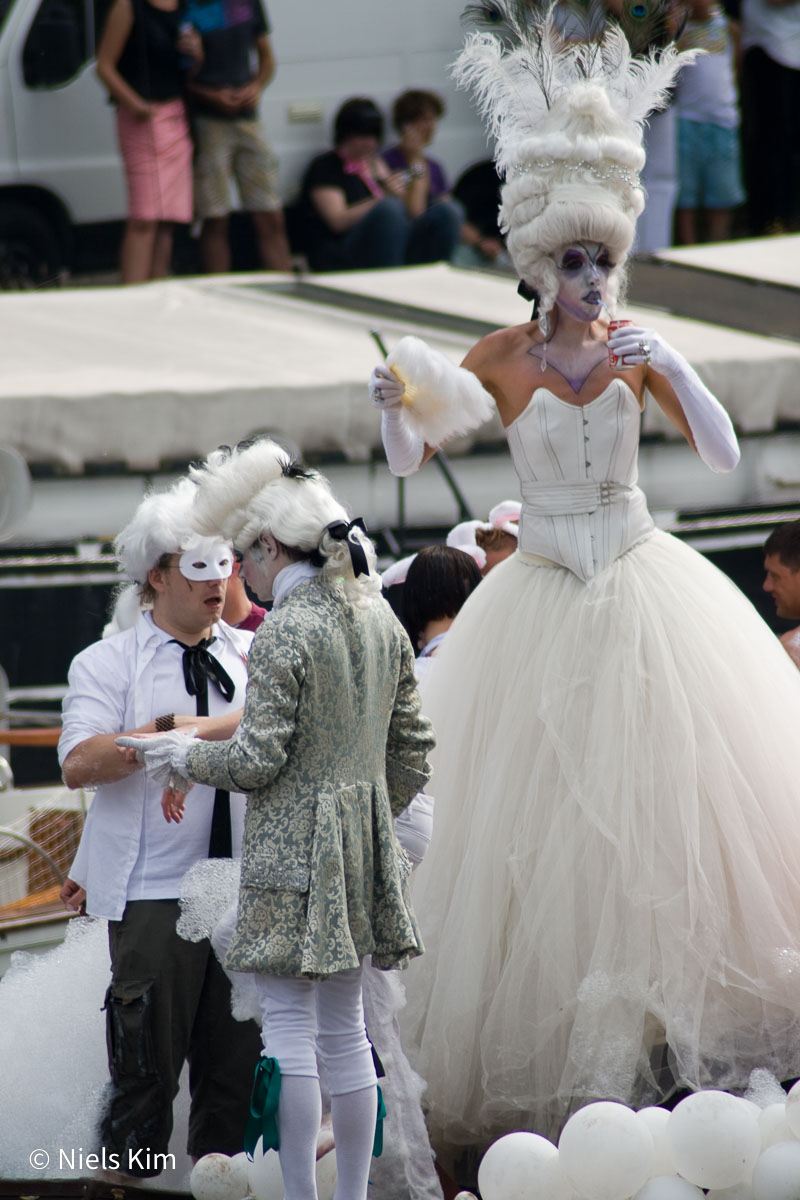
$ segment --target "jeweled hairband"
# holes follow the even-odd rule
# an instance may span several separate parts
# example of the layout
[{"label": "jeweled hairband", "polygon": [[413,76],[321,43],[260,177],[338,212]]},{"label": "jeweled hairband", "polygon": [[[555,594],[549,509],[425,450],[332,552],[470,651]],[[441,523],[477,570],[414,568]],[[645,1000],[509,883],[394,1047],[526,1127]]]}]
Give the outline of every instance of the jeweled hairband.
[{"label": "jeweled hairband", "polygon": [[559,167],[584,171],[601,181],[607,181],[613,178],[619,178],[633,188],[641,187],[639,175],[620,166],[610,165],[604,171],[587,161],[572,162],[565,159],[547,159],[545,160],[535,160],[522,164],[517,164],[510,169],[509,174],[516,177],[531,172]]}]

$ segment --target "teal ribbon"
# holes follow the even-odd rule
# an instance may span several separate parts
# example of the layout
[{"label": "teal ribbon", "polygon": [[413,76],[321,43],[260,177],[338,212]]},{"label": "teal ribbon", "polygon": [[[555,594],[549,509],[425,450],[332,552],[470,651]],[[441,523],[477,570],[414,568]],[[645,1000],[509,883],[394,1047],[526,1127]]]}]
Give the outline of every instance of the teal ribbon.
[{"label": "teal ribbon", "polygon": [[249,1115],[244,1134],[244,1149],[248,1158],[252,1161],[259,1138],[262,1138],[262,1150],[264,1154],[270,1149],[279,1150],[279,1137],[276,1117],[280,1094],[280,1068],[276,1059],[264,1056],[256,1066],[249,1107]]},{"label": "teal ribbon", "polygon": [[381,1156],[383,1148],[383,1122],[386,1117],[387,1113],[381,1088],[377,1085],[377,1109],[376,1126],[372,1153],[374,1158]]}]

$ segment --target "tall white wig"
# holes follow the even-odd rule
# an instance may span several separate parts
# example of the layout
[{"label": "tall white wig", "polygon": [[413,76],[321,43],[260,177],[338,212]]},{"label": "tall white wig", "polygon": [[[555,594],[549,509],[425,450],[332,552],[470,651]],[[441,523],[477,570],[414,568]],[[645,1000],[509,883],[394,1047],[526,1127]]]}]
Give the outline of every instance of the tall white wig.
[{"label": "tall white wig", "polygon": [[649,114],[669,103],[669,88],[681,66],[693,60],[695,52],[680,53],[671,45],[635,59],[623,29],[608,23],[601,35],[585,41],[567,41],[556,26],[556,4],[543,12],[511,0],[492,0],[482,11],[490,12],[498,31],[471,33],[453,68],[457,83],[472,90],[496,143],[496,167],[504,180],[500,213],[510,255],[521,279],[537,292],[542,313],[552,309],[558,288],[555,255],[569,243],[581,240],[606,244],[617,267],[609,279],[609,305],[613,309],[624,281],[624,263],[634,239],[636,219],[645,205],[639,175],[644,164],[643,127]]},{"label": "tall white wig", "polygon": [[[322,568],[322,574],[330,584],[342,587],[350,602],[363,603],[380,596],[381,590],[373,544],[357,526],[352,526],[343,540],[328,527],[350,523],[347,512],[332,493],[328,481],[318,472],[298,466],[287,451],[267,438],[233,450],[214,452],[202,466],[190,472],[197,491],[191,518],[200,534],[221,536],[243,552],[255,543],[263,533],[270,533],[293,557],[306,558]],[[362,548],[369,571],[355,576],[350,549],[351,540]]]}]

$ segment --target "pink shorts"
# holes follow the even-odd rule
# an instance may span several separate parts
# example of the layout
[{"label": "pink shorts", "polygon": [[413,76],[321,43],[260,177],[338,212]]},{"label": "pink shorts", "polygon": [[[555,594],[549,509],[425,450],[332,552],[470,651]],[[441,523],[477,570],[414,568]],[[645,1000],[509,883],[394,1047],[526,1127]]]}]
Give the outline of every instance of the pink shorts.
[{"label": "pink shorts", "polygon": [[117,106],[117,130],[128,190],[128,213],[130,218],[188,223],[192,220],[192,145],[184,103],[178,98],[153,105],[155,115],[142,121],[121,106]]}]

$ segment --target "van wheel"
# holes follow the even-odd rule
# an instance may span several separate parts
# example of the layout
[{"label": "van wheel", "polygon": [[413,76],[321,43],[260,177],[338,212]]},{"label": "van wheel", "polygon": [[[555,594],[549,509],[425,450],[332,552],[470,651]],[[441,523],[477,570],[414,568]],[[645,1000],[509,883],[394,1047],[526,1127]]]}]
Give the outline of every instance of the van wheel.
[{"label": "van wheel", "polygon": [[55,229],[39,212],[14,203],[0,203],[0,290],[23,290],[56,285],[61,282],[61,273],[65,265],[63,248]]}]

